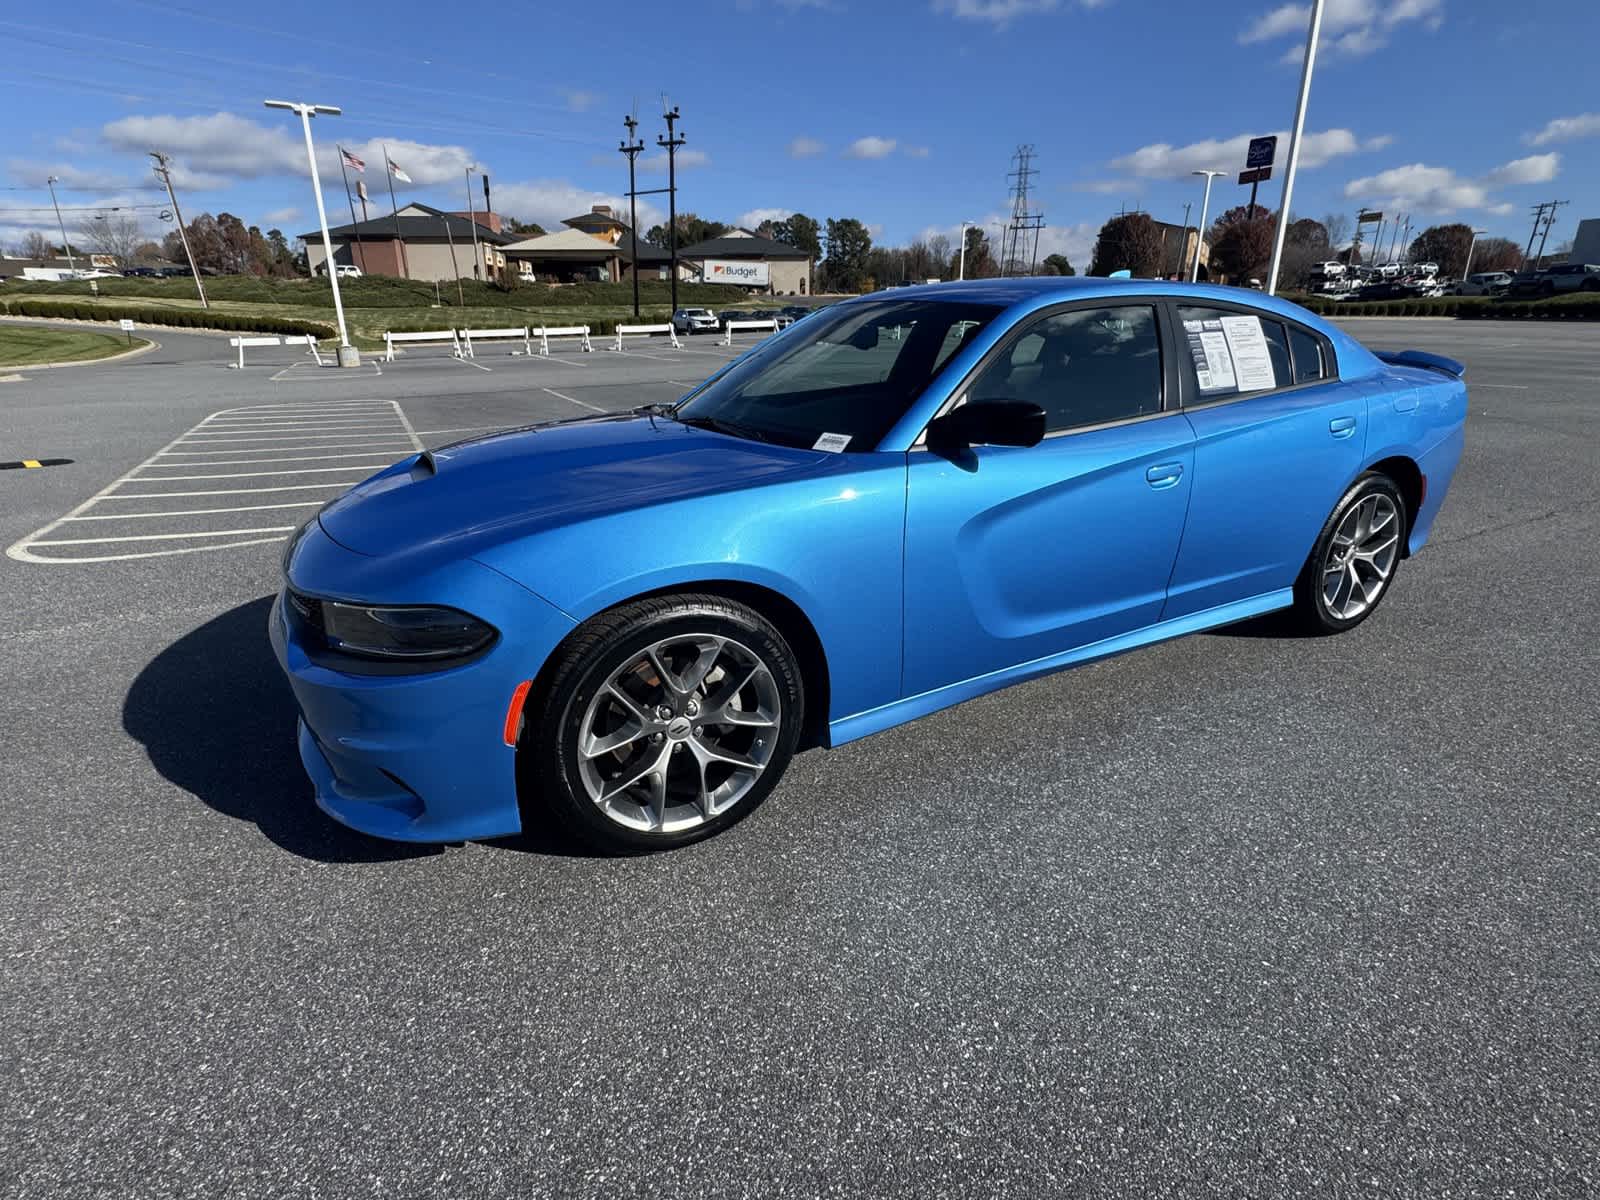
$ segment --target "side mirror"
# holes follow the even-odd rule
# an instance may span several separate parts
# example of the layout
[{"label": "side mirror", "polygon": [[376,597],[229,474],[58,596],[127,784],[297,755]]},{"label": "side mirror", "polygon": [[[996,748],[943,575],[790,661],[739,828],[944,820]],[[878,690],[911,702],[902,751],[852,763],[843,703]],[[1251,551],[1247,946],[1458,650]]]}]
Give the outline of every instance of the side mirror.
[{"label": "side mirror", "polygon": [[928,427],[928,444],[937,447],[967,447],[977,445],[1028,447],[1038,444],[1045,435],[1046,414],[1039,405],[1024,401],[1005,400],[988,402],[980,401],[966,403],[935,419]]}]

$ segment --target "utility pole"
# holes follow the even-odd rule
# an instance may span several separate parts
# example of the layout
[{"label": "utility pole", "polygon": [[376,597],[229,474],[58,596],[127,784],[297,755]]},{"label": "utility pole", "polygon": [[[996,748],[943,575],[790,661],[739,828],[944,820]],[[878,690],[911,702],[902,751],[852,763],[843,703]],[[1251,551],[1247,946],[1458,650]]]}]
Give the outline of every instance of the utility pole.
[{"label": "utility pole", "polygon": [[268,100],[263,102],[267,107],[285,109],[297,113],[301,119],[325,253],[325,263],[331,285],[341,345],[336,353],[339,367],[359,367],[359,352],[350,344],[344,313],[321,187],[310,123],[314,115],[342,115],[339,107],[297,102]]},{"label": "utility pole", "polygon": [[203,309],[209,309],[209,305],[187,235],[186,229],[170,178],[170,156],[160,152],[150,152],[150,156],[156,161],[154,172],[161,177],[166,186],[180,237],[197,289],[197,293]]},{"label": "utility pole", "polygon": [[1187,246],[1187,238],[1189,227],[1189,219],[1192,206],[1192,201],[1185,203],[1185,213],[1182,228],[1182,233],[1175,268],[1172,274],[1174,278],[1181,278],[1182,264]]},{"label": "utility pole", "polygon": [[619,149],[628,159],[630,216],[629,230],[630,240],[630,272],[632,276],[633,314],[636,321],[640,316],[639,279],[639,237],[637,225],[636,176],[636,158],[644,149],[644,143],[636,137],[637,120],[631,112],[625,118],[623,122],[628,131],[628,137],[619,144]]},{"label": "utility pole", "polygon": [[53,187],[54,182],[58,181],[58,177],[51,175],[47,177],[47,185],[49,189],[63,240],[63,247],[69,262],[69,270],[75,275],[76,271],[75,262],[61,216],[59,205]]},{"label": "utility pole", "polygon": [[667,135],[665,139],[658,136],[657,145],[667,150],[669,166],[669,241],[671,304],[674,311],[678,309],[678,267],[677,250],[675,162],[676,149],[686,143],[686,139],[675,133],[675,123],[681,119],[679,109],[675,106],[663,114],[667,127]]},{"label": "utility pole", "polygon": [[443,213],[442,217],[447,237],[447,242],[452,263],[452,271],[454,275],[458,294],[458,307],[464,310],[464,298],[459,268],[454,245],[452,228],[450,224],[450,213]]},{"label": "utility pole", "polygon": [[1288,162],[1265,289],[1268,295],[1275,294],[1292,203],[1292,193],[1298,166],[1302,138],[1323,14],[1324,0],[1313,0],[1297,108],[1292,130]]},{"label": "utility pole", "polygon": [[1227,173],[1226,172],[1211,170],[1196,170],[1190,174],[1205,176],[1205,187],[1191,273],[1191,282],[1197,281],[1201,250],[1209,203],[1209,196],[1213,180]]},{"label": "utility pole", "polygon": [[1544,220],[1544,225],[1540,240],[1540,247],[1538,255],[1535,259],[1535,270],[1539,267],[1544,255],[1544,250],[1549,233],[1553,225],[1558,208],[1570,202],[1562,200],[1549,202],[1542,207],[1547,210]]},{"label": "utility pole", "polygon": [[467,191],[469,221],[471,228],[473,243],[473,265],[474,279],[479,280],[479,266],[481,259],[471,184],[471,176],[475,165],[469,164],[465,169],[465,175]]}]

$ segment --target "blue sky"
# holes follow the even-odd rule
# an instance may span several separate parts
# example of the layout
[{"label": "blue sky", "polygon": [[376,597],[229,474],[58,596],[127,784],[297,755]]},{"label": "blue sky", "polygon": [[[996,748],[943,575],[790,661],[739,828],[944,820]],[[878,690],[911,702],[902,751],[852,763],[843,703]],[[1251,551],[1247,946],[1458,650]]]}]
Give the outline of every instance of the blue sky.
[{"label": "blue sky", "polygon": [[[298,121],[260,105],[269,96],[341,105],[346,115],[315,122],[331,221],[348,220],[332,146],[341,141],[365,158],[377,208],[386,207],[379,144],[416,179],[399,197],[463,209],[465,164],[478,163],[491,175],[496,209],[548,225],[625,191],[621,117],[636,106],[648,142],[661,131],[662,94],[683,110],[679,207],[731,223],[789,212],[861,218],[888,244],[1004,216],[1010,155],[1019,142],[1036,146],[1036,202],[1048,222],[1042,245],[1084,263],[1098,225],[1125,205],[1177,222],[1202,190],[1192,168],[1242,169],[1244,139],[1291,126],[1308,10],[1292,3],[1177,3],[1166,0],[676,0],[672,3],[470,5],[283,0],[268,6],[220,5],[194,0],[77,0],[65,9],[17,0],[0,10],[9,68],[0,82],[0,246],[35,228],[53,231],[43,177],[57,174],[69,230],[96,207],[126,206],[161,231],[146,151],[171,152],[185,214],[225,211],[293,235],[316,226]],[[1311,217],[1369,206],[1412,213],[1415,226],[1460,219],[1524,243],[1533,203],[1566,198],[1551,244],[1570,238],[1580,217],[1600,215],[1600,98],[1578,60],[1600,43],[1600,5],[1593,0],[1329,0],[1293,209]],[[1218,181],[1211,213],[1247,196],[1231,179]],[[665,183],[655,153],[640,186]],[[653,197],[639,223],[660,219],[665,197]],[[1276,207],[1282,183],[1275,178],[1260,197]]]}]

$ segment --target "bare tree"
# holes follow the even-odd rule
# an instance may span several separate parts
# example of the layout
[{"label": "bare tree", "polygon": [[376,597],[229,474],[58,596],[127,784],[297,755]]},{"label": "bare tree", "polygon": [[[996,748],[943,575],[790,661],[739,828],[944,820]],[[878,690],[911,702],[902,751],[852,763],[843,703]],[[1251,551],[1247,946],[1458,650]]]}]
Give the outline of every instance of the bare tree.
[{"label": "bare tree", "polygon": [[50,239],[43,233],[36,230],[28,233],[24,236],[20,244],[21,253],[23,257],[32,259],[47,260],[53,257],[55,253],[55,249]]},{"label": "bare tree", "polygon": [[148,239],[137,218],[121,213],[103,213],[84,220],[78,229],[82,238],[95,253],[113,256],[120,265],[131,263],[137,248]]},{"label": "bare tree", "polygon": [[1351,232],[1351,220],[1345,213],[1331,212],[1324,216],[1321,223],[1326,230],[1328,243],[1336,249],[1340,247],[1349,239]]},{"label": "bare tree", "polygon": [[934,271],[942,277],[948,273],[948,268],[952,255],[952,242],[945,234],[936,234],[928,240],[929,253],[934,265]]}]

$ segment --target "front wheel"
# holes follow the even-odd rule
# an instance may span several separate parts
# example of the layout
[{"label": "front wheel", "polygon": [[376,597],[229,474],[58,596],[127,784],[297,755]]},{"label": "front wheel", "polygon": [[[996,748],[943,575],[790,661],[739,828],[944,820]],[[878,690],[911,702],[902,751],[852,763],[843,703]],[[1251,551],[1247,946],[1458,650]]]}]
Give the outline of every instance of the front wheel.
[{"label": "front wheel", "polygon": [[1397,569],[1408,524],[1404,497],[1391,479],[1382,473],[1370,472],[1360,476],[1340,500],[1324,526],[1295,586],[1295,609],[1304,627],[1311,633],[1328,634],[1348,631],[1370,616],[1389,589]]},{"label": "front wheel", "polygon": [[711,836],[746,816],[772,791],[791,759],[803,721],[803,682],[794,654],[777,629],[754,609],[714,595],[677,595],[630,603],[590,620],[570,637],[543,697],[538,720],[528,723],[519,757],[525,794],[538,791],[561,823],[587,843],[610,852],[631,852],[670,848]]}]

